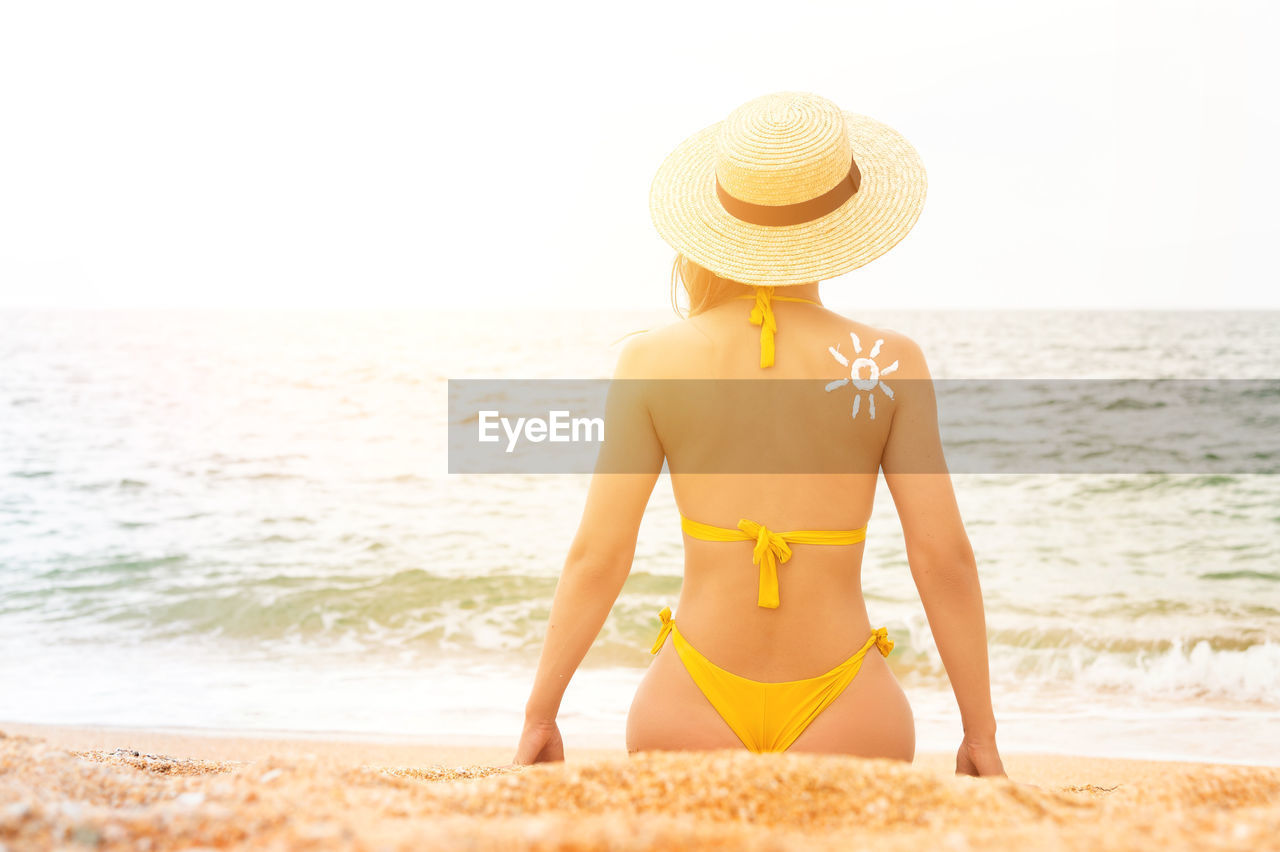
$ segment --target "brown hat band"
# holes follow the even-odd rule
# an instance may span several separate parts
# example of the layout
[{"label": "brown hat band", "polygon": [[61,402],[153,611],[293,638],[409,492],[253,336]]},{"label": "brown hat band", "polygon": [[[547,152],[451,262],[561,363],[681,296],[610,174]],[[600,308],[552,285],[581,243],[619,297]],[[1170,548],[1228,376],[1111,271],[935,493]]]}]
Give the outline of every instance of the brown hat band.
[{"label": "brown hat band", "polygon": [[716,179],[716,192],[722,207],[731,215],[740,220],[751,224],[769,226],[783,226],[801,224],[825,216],[838,208],[859,190],[861,177],[856,161],[851,161],[850,171],[836,186],[822,195],[805,201],[786,205],[761,205],[743,201],[731,196]]}]

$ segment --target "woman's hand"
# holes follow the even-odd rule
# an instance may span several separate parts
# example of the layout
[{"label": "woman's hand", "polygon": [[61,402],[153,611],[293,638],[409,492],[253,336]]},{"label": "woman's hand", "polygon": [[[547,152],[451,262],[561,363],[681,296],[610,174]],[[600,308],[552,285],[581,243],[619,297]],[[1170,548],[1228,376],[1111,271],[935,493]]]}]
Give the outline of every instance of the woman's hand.
[{"label": "woman's hand", "polygon": [[996,776],[1007,777],[993,736],[978,737],[966,735],[958,749],[956,761],[956,774],[978,777]]},{"label": "woman's hand", "polygon": [[523,765],[564,760],[563,742],[555,720],[526,719],[526,720],[512,765]]}]

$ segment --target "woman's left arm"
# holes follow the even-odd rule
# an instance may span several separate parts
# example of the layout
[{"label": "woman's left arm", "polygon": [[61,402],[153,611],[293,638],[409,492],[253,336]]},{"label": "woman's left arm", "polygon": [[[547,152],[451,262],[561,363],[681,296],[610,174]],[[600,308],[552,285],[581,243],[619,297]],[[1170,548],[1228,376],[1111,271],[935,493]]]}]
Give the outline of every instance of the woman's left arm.
[{"label": "woman's left arm", "polygon": [[645,403],[647,382],[638,376],[647,373],[644,335],[631,341],[622,352],[608,392],[605,414],[605,437],[589,487],[584,512],[555,591],[546,634],[532,692],[526,705],[524,728],[513,763],[524,764],[563,759],[563,746],[555,720],[567,685],[601,629],[631,569],[641,518],[663,464],[664,454]]}]

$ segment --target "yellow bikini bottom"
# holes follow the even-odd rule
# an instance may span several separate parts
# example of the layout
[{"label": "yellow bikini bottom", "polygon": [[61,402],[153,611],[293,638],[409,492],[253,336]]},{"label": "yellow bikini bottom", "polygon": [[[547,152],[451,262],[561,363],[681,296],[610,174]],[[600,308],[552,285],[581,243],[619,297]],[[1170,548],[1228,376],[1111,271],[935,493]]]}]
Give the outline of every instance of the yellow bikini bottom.
[{"label": "yellow bikini bottom", "polygon": [[683,665],[714,708],[751,752],[781,752],[789,748],[794,741],[843,691],[859,672],[864,656],[873,645],[887,658],[894,645],[883,626],[874,631],[860,650],[829,671],[816,677],[786,682],[758,682],[736,675],[717,666],[692,647],[676,627],[670,608],[664,608],[660,614],[662,625],[651,653],[657,655],[669,633]]}]

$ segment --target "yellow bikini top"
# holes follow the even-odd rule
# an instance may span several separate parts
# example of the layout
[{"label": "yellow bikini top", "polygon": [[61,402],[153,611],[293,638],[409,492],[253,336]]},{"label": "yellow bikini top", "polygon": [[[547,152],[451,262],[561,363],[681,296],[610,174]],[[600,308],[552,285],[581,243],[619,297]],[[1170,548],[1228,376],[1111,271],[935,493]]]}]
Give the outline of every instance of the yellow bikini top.
[{"label": "yellow bikini top", "polygon": [[743,294],[737,298],[754,299],[755,303],[749,317],[751,323],[761,327],[760,342],[760,366],[764,368],[771,367],[774,363],[775,356],[774,335],[777,329],[776,320],[771,304],[773,300],[821,304],[812,299],[774,295],[774,286],[757,286],[755,294]]},{"label": "yellow bikini top", "polygon": [[740,520],[737,528],[723,528],[698,522],[681,515],[683,531],[694,538],[712,542],[756,541],[752,558],[753,564],[760,565],[758,601],[760,607],[777,608],[779,604],[777,564],[791,559],[789,543],[831,545],[857,544],[865,539],[867,527],[851,530],[819,531],[804,530],[777,532],[770,530],[762,524],[745,518]]}]

